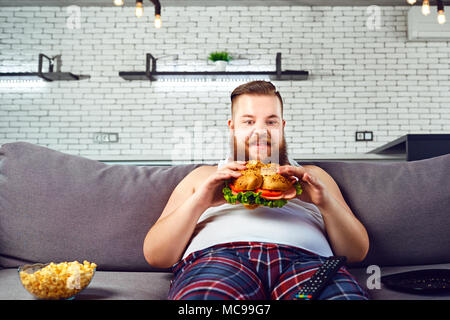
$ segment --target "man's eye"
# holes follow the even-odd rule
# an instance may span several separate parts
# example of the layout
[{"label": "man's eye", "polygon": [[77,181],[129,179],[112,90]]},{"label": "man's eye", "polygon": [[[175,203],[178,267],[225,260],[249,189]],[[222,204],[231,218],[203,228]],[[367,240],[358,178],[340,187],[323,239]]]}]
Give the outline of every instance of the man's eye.
[{"label": "man's eye", "polygon": [[246,120],[248,121],[244,121],[244,123],[248,124],[254,121],[250,120]]}]

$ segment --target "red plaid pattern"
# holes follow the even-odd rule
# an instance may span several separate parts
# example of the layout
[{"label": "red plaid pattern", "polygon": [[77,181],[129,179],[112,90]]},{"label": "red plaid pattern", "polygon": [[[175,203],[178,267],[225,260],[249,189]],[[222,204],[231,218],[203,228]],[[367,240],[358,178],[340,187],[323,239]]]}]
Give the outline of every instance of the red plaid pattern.
[{"label": "red plaid pattern", "polygon": [[[253,242],[233,242],[213,246],[193,253],[173,266],[174,279],[170,282],[169,299],[201,300],[206,299],[256,300],[277,299],[284,299],[291,300],[300,289],[302,284],[314,274],[326,258],[296,247],[271,243]],[[354,277],[347,271],[345,267],[341,267],[330,283],[320,294],[319,299],[369,299],[368,295],[360,286]]]}]

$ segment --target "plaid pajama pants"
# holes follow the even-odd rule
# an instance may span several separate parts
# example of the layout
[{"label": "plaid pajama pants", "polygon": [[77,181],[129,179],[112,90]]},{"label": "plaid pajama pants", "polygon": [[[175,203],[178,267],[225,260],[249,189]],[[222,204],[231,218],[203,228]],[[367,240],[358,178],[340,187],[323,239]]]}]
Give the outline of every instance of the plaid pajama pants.
[{"label": "plaid pajama pants", "polygon": [[[172,269],[174,277],[170,285],[168,298],[172,300],[254,300],[281,299],[292,300],[301,287],[303,283],[313,275],[326,258],[296,247],[286,245],[258,242],[234,242],[217,245],[194,252],[174,265]],[[352,299],[365,300],[369,299],[368,295],[360,286],[355,278],[354,278],[343,265],[317,299],[348,300]]]}]

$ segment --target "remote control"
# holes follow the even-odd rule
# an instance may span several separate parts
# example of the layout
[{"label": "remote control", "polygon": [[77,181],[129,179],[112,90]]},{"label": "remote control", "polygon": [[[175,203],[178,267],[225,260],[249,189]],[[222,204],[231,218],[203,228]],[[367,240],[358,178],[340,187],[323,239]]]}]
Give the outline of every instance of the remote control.
[{"label": "remote control", "polygon": [[341,266],[345,264],[346,258],[345,256],[332,256],[327,259],[319,268],[313,276],[303,284],[299,292],[295,296],[294,300],[312,300],[316,298],[329,282],[336,273],[337,273]]}]

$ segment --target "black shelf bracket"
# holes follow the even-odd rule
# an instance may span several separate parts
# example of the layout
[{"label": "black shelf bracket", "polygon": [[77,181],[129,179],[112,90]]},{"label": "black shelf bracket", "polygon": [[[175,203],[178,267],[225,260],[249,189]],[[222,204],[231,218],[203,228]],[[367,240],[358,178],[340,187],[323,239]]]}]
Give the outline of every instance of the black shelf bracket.
[{"label": "black shelf bracket", "polygon": [[276,73],[277,79],[281,79],[281,72],[282,74],[281,65],[281,54],[279,51],[276,56]]},{"label": "black shelf bracket", "polygon": [[47,78],[42,71],[43,65],[43,59],[46,58],[49,62],[48,72],[46,73],[50,73],[53,72],[54,66],[54,62],[56,57],[53,57],[51,58],[44,54],[40,53],[39,55],[38,66],[38,73],[39,77],[40,77],[47,81],[54,81],[50,78]]},{"label": "black shelf bracket", "polygon": [[146,67],[145,72],[148,79],[151,79],[152,77],[152,73],[156,73],[156,59],[152,54],[148,53],[146,55]]}]

